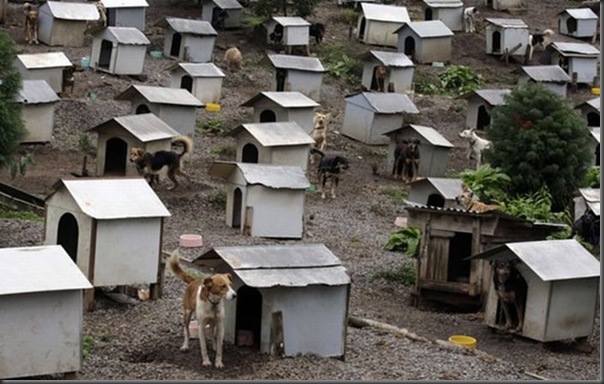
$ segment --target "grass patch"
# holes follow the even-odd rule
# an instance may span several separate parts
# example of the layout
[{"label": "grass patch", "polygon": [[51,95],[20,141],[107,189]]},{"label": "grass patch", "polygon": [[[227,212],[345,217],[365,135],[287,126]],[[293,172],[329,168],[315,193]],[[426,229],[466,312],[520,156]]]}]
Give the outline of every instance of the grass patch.
[{"label": "grass patch", "polygon": [[16,219],[41,222],[44,221],[44,217],[33,212],[29,211],[17,211],[0,209],[0,218],[5,219]]},{"label": "grass patch", "polygon": [[225,190],[220,189],[220,190],[215,191],[211,194],[209,198],[209,202],[214,205],[219,206],[221,207],[225,205],[227,201],[227,194]]},{"label": "grass patch", "polygon": [[236,150],[235,146],[231,145],[224,145],[212,149],[211,152],[212,155],[217,157],[222,160],[235,160],[236,156]]},{"label": "grass patch", "polygon": [[88,335],[85,335],[82,342],[82,349],[83,357],[84,359],[88,357],[90,355],[91,351],[94,346],[95,342],[92,336]]},{"label": "grass patch", "polygon": [[408,191],[404,189],[396,187],[386,187],[382,189],[378,192],[382,195],[389,197],[392,201],[393,203],[398,204],[404,204],[405,199],[408,195]]},{"label": "grass patch", "polygon": [[207,119],[209,120],[202,121],[197,124],[197,130],[207,133],[217,135],[225,135],[227,128],[222,119]]},{"label": "grass patch", "polygon": [[393,269],[379,271],[374,274],[373,279],[382,279],[387,281],[401,284],[405,286],[411,286],[415,283],[417,274],[416,267],[410,264],[404,264],[400,266]]}]

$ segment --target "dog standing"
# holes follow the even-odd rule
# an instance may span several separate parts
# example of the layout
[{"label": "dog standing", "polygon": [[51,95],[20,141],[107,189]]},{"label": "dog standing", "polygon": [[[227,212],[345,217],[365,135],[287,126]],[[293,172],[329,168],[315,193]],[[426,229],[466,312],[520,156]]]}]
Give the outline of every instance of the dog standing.
[{"label": "dog standing", "polygon": [[411,139],[407,141],[407,144],[403,150],[402,154],[403,160],[402,174],[402,178],[404,182],[412,182],[416,180],[419,176],[419,172],[420,152],[419,150],[420,142],[418,139]]},{"label": "dog standing", "polygon": [[[505,330],[511,329],[515,322],[516,326],[515,331],[520,332],[523,326],[524,308],[524,304],[526,296],[526,283],[523,279],[520,274],[513,266],[511,262],[500,260],[493,260],[491,263],[493,270],[493,282],[497,296],[501,304],[505,317]],[[514,305],[516,321],[512,318],[511,306]]]},{"label": "dog standing", "polygon": [[[73,94],[75,82],[75,75],[74,77],[75,68],[74,66],[70,66],[63,69],[63,93],[61,96],[65,95],[69,95],[70,96]],[[69,92],[66,91],[69,89]]]},{"label": "dog standing", "polygon": [[555,32],[550,29],[546,29],[541,33],[536,33],[529,35],[529,52],[528,61],[532,60],[533,53],[535,48],[539,48],[543,50],[549,45],[553,42],[553,37],[555,36]]},{"label": "dog standing", "polygon": [[408,144],[408,140],[404,139],[397,142],[394,152],[394,161],[392,171],[392,177],[395,179],[402,178],[403,176],[404,158],[403,154],[405,151]]},{"label": "dog standing", "polygon": [[[321,152],[325,149],[327,142],[327,125],[329,114],[325,114],[316,112],[314,116],[313,121],[314,127],[311,133],[311,136],[315,142],[313,147],[318,148]],[[315,157],[311,155],[310,162],[313,163],[315,162]]]},{"label": "dog standing", "polygon": [[24,13],[25,17],[25,24],[26,40],[28,44],[33,44],[31,43],[39,44],[37,31],[38,27],[38,8],[31,3],[26,2],[23,6]]},{"label": "dog standing", "polygon": [[477,162],[476,169],[480,167],[482,163],[482,154],[483,150],[490,148],[492,144],[489,140],[481,138],[476,134],[476,130],[473,128],[468,128],[460,133],[459,132],[459,137],[467,140],[469,144],[469,147],[467,155],[468,160],[475,158]]},{"label": "dog standing", "polygon": [[211,339],[213,348],[216,352],[215,368],[224,368],[222,358],[224,334],[224,321],[225,315],[224,300],[232,300],[236,298],[236,294],[232,287],[232,277],[229,273],[213,275],[204,279],[196,279],[185,272],[180,265],[178,252],[174,251],[168,261],[169,269],[180,279],[187,284],[183,300],[183,328],[184,340],[181,350],[185,351],[189,349],[189,324],[194,311],[198,324],[198,332],[203,366],[210,366],[211,362],[208,356],[205,333],[206,324],[209,325]]},{"label": "dog standing", "polygon": [[378,92],[385,92],[386,89],[385,84],[388,71],[387,67],[383,65],[379,65],[376,69],[375,74]]},{"label": "dog standing", "polygon": [[478,14],[479,13],[477,8],[475,7],[468,7],[464,9],[463,14],[463,19],[464,31],[467,33],[473,33],[476,31],[475,26],[475,18]]},{"label": "dog standing", "polygon": [[309,36],[314,37],[317,45],[321,44],[324,36],[325,30],[325,25],[321,23],[312,23],[309,28]]},{"label": "dog standing", "polygon": [[337,155],[326,155],[321,151],[315,148],[311,148],[311,154],[316,154],[320,156],[320,159],[318,167],[318,179],[319,191],[323,200],[326,196],[325,192],[325,188],[328,178],[331,182],[331,197],[336,198],[336,191],[338,187],[340,174],[341,170],[345,170],[349,168],[349,161],[345,157]]},{"label": "dog standing", "polygon": [[478,213],[483,213],[499,209],[499,205],[490,204],[486,204],[474,199],[475,195],[465,184],[462,188],[462,193],[455,198],[456,203],[460,205],[464,209],[471,212]]},{"label": "dog standing", "polygon": [[229,71],[236,71],[241,69],[243,64],[243,59],[241,51],[236,47],[231,47],[225,51],[224,57],[224,61],[226,62],[227,67]]}]

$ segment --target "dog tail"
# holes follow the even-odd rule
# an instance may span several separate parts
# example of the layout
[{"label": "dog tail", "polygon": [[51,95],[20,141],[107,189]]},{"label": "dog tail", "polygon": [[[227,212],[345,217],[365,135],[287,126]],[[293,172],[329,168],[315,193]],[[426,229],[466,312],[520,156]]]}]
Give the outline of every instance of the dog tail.
[{"label": "dog tail", "polygon": [[175,250],[171,255],[168,261],[168,267],[176,276],[187,284],[195,280],[194,278],[185,272],[182,268],[179,263],[179,259],[178,250]]},{"label": "dog tail", "polygon": [[183,135],[181,136],[175,137],[172,141],[173,144],[178,143],[182,144],[184,148],[182,152],[182,153],[179,154],[179,158],[183,156],[187,153],[190,153],[193,149],[193,141],[189,136]]},{"label": "dog tail", "polygon": [[322,151],[318,149],[313,147],[313,148],[310,149],[310,153],[313,154],[317,154],[321,157],[323,157],[325,155]]}]

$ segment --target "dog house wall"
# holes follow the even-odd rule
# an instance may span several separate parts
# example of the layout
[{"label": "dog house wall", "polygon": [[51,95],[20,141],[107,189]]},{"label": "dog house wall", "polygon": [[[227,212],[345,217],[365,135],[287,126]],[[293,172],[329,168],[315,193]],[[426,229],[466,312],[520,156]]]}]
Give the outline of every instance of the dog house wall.
[{"label": "dog house wall", "polygon": [[[0,379],[26,378],[39,375],[74,373],[82,368],[83,304],[83,290],[93,288],[61,246],[37,246],[35,247],[9,248],[0,249],[0,266],[2,285],[0,289],[0,306],[2,310],[0,354],[2,358],[0,369]],[[9,277],[18,276],[19,282]]]},{"label": "dog house wall", "polygon": [[524,84],[528,82],[537,82],[543,85],[548,90],[558,95],[563,98],[566,98],[567,92],[567,86],[571,79],[569,75],[556,65],[548,65],[546,66],[525,66],[521,68],[521,73],[518,79],[518,84]]},{"label": "dog house wall", "polygon": [[[463,2],[460,0],[423,0],[423,8],[424,20],[440,20],[452,31],[463,31]],[[431,18],[426,18],[426,10],[430,10],[431,14]]]},{"label": "dog house wall", "polygon": [[306,133],[310,134],[314,127],[314,121],[315,109],[319,104],[307,96],[301,98],[301,93],[295,91],[291,92],[262,92],[241,105],[253,108],[253,123],[260,123],[262,113],[266,111],[272,111],[275,115],[275,122],[296,122]]},{"label": "dog house wall", "polygon": [[[506,51],[511,52],[518,44],[522,44],[515,51],[508,54],[514,56],[524,56],[525,54],[529,39],[529,32],[528,27],[521,19],[507,19],[487,18],[486,21],[485,36],[486,34],[486,54],[501,55]],[[494,42],[498,33],[500,37],[499,50]]]},{"label": "dog house wall", "polygon": [[[599,30],[597,29],[598,23],[598,17],[590,8],[578,8],[574,9],[567,9],[559,13],[558,18],[558,30],[561,35],[566,35],[578,38],[591,38]],[[569,28],[569,24],[576,24],[576,29],[572,31]]]},{"label": "dog house wall", "polygon": [[241,17],[243,9],[242,5],[237,0],[203,0],[201,12],[201,20],[203,20],[211,23],[213,13],[215,8],[225,11],[228,16],[224,21],[224,28],[227,29],[237,28],[241,27]]},{"label": "dog house wall", "polygon": [[357,38],[362,42],[369,45],[386,46],[397,48],[397,36],[394,32],[406,23],[411,21],[406,7],[400,6],[377,4],[361,3],[362,10],[357,22]]},{"label": "dog house wall", "polygon": [[588,100],[576,106],[575,109],[583,117],[587,123],[588,127],[600,127],[600,97],[598,97]]},{"label": "dog house wall", "polygon": [[21,143],[34,143],[51,142],[54,122],[54,111],[55,105],[60,99],[56,93],[45,80],[23,80],[22,87],[17,98],[17,102],[22,105],[22,112],[21,117],[27,133]]},{"label": "dog house wall", "polygon": [[523,0],[485,0],[485,5],[490,6],[495,10],[505,10],[520,9],[524,7],[523,4]]},{"label": "dog house wall", "polygon": [[[271,89],[281,92],[299,92],[316,101],[320,101],[322,83],[325,70],[321,62],[318,58],[279,54],[271,54],[267,56],[275,71],[275,75],[271,80]],[[277,71],[284,71],[285,75],[283,89],[279,89],[279,84],[277,84]]]},{"label": "dog house wall", "polygon": [[[511,89],[496,89],[492,90],[488,89],[481,89],[459,96],[461,98],[467,99],[468,103],[466,115],[466,126],[480,131],[484,131],[484,128],[492,124],[492,108],[505,104],[504,95],[511,93]],[[489,123],[485,126],[480,126],[479,121],[482,113],[486,113],[488,117]]]},{"label": "dog house wall", "polygon": [[388,90],[388,84],[391,83],[394,85],[394,92],[399,93],[407,93],[411,90],[412,86],[414,71],[414,64],[403,52],[370,51],[369,55],[364,55],[364,61],[362,79],[362,85],[367,89],[372,89],[373,80],[375,68],[380,65],[385,65],[390,73],[386,75],[384,89]]},{"label": "dog house wall", "polygon": [[[395,36],[397,36],[397,50],[404,53],[408,56],[416,63],[425,64],[435,62],[449,62],[451,58],[453,33],[441,20],[434,20],[430,21],[420,21],[407,23],[397,30]],[[406,48],[408,39],[413,39],[414,52],[408,52]]]},{"label": "dog house wall", "polygon": [[595,166],[600,166],[600,137],[601,139],[600,127],[587,127],[590,131],[591,135],[591,147],[594,153],[592,165]]},{"label": "dog house wall", "polygon": [[222,86],[225,75],[214,63],[178,63],[171,72],[170,79],[170,87],[175,88],[181,88],[183,77],[188,76],[192,78],[192,88],[191,92],[202,104],[213,103],[220,103]]},{"label": "dog house wall", "polygon": [[[107,27],[93,35],[92,45],[90,58],[91,58],[90,66],[96,70],[119,75],[139,75],[143,73],[144,62],[147,48],[150,42],[143,33],[133,27]],[[102,48],[104,41],[112,42],[112,47],[109,62],[107,67],[99,63],[103,55]]]},{"label": "dog house wall", "polygon": [[273,17],[268,21],[267,28],[267,44],[273,44],[270,38],[270,34],[274,31],[275,26],[279,24],[283,26],[283,34],[282,45],[287,46],[309,45],[309,35],[310,23],[301,17]]},{"label": "dog house wall", "polygon": [[50,46],[81,47],[84,45],[85,37],[85,32],[87,28],[88,22],[98,20],[100,17],[98,10],[94,4],[68,2],[48,1],[39,7],[38,27],[38,38],[40,42]]},{"label": "dog house wall", "polygon": [[17,55],[14,65],[21,74],[24,80],[45,80],[57,94],[63,92],[63,69],[74,66],[63,52],[49,52],[47,53],[23,54]]},{"label": "dog house wall", "polygon": [[[426,179],[419,179],[412,183],[406,200],[412,204],[427,205],[432,195],[437,195],[441,197],[444,202],[444,206],[441,208],[456,208],[457,206],[455,199],[462,191],[462,183],[461,179],[430,177],[424,178]],[[390,171],[391,167],[387,169]]]},{"label": "dog house wall", "polygon": [[[575,72],[577,73],[577,83],[581,83],[590,85],[594,85],[594,80],[599,76],[598,67],[599,57],[600,53],[598,49],[590,44],[584,43],[577,43],[555,42],[546,47],[546,53],[549,53],[549,62],[546,64],[559,65],[572,77]],[[568,63],[567,68],[561,64],[564,60]]]},{"label": "dog house wall", "polygon": [[[209,22],[198,20],[186,19],[167,17],[168,24],[165,35],[163,53],[165,57],[176,59],[187,62],[198,63],[204,63],[211,62],[213,57],[213,51],[217,34]],[[178,55],[171,54],[173,40],[175,33],[179,33],[181,37]]]},{"label": "dog house wall", "polygon": [[107,26],[124,27],[130,27],[137,28],[140,32],[145,32],[145,27],[146,9],[149,5],[146,0],[100,0],[105,7],[107,20]]}]

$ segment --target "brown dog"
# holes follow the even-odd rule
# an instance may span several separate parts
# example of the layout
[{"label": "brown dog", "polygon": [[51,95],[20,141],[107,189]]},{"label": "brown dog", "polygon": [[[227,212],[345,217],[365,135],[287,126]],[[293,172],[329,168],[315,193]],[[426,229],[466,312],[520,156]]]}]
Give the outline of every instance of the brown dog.
[{"label": "brown dog", "polygon": [[[322,151],[325,149],[327,142],[327,122],[330,114],[325,114],[316,112],[313,121],[314,127],[311,133],[311,135],[315,143],[313,147],[318,149]],[[315,157],[311,155],[311,163],[315,163]]]},{"label": "brown dog", "polygon": [[225,315],[224,300],[231,300],[236,298],[236,292],[231,288],[232,278],[230,274],[215,274],[204,279],[196,279],[185,272],[179,264],[179,258],[177,250],[172,253],[168,261],[169,268],[176,276],[187,284],[183,300],[183,326],[184,340],[181,350],[185,351],[189,349],[189,325],[193,312],[195,312],[198,324],[198,332],[203,366],[210,366],[211,362],[208,356],[205,334],[204,330],[208,324],[213,347],[216,352],[215,368],[224,368],[222,359],[224,332],[224,319]]},{"label": "brown dog", "polygon": [[36,6],[30,3],[24,3],[23,7],[25,18],[25,24],[26,40],[28,44],[33,44],[31,43],[39,44],[37,31],[38,27],[38,10]]},{"label": "brown dog", "polygon": [[[498,298],[501,303],[505,318],[505,329],[507,330],[516,325],[515,329],[518,333],[523,329],[524,303],[526,296],[526,283],[522,278],[518,271],[514,268],[511,262],[502,260],[494,260],[491,262],[493,270],[493,282]],[[513,318],[511,306],[513,306],[515,311],[515,322]]]},{"label": "brown dog", "polygon": [[231,47],[225,51],[224,57],[223,61],[226,63],[228,71],[237,71],[241,69],[243,64],[243,59],[241,51],[236,47]]},{"label": "brown dog", "polygon": [[497,210],[500,206],[492,204],[492,205],[481,202],[474,199],[474,194],[468,187],[464,185],[462,189],[461,195],[457,196],[455,199],[458,204],[462,206],[462,208],[468,211],[476,213],[483,213]]}]

